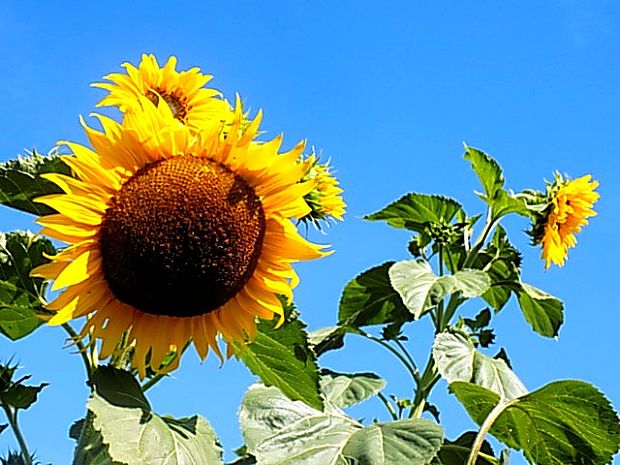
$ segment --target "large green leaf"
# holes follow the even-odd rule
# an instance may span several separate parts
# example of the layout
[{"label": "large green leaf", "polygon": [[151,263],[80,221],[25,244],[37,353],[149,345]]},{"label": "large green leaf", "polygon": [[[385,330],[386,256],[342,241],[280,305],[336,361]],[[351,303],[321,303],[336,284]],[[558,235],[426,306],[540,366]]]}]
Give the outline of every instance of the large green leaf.
[{"label": "large green leaf", "polygon": [[276,386],[293,400],[301,400],[311,406],[320,410],[324,407],[320,393],[318,367],[313,353],[308,344],[308,336],[305,330],[306,325],[300,320],[296,318],[295,313],[289,313],[285,323],[279,328],[275,328],[275,322],[263,321],[259,324],[259,330],[254,341],[246,345],[237,347],[236,356],[256,375],[268,386]]},{"label": "large green leaf", "polygon": [[43,279],[29,277],[30,271],[35,267],[49,261],[42,253],[55,254],[55,249],[49,240],[25,231],[16,231],[8,233],[0,233],[0,332],[14,341],[29,334],[37,328],[42,322],[38,315],[42,308],[42,298],[46,285]]},{"label": "large green leaf", "polygon": [[91,376],[91,382],[98,395],[108,402],[119,407],[140,408],[145,414],[151,412],[151,407],[140,386],[132,374],[126,371],[110,366],[100,366],[95,370]]},{"label": "large green leaf", "polygon": [[489,357],[477,351],[473,344],[461,334],[441,333],[436,336],[433,346],[433,355],[439,371],[443,378],[450,383],[457,381],[471,382],[486,388],[498,394],[503,399],[511,400],[527,393],[527,389],[504,360]]},{"label": "large green leaf", "polygon": [[108,454],[113,461],[129,465],[222,465],[222,449],[211,426],[203,417],[197,416],[189,418],[177,419],[162,417],[152,414],[145,418],[142,409],[122,407],[109,403],[96,393],[93,393],[87,404],[88,408],[94,415],[93,423],[94,429],[100,433],[104,444],[108,447]]},{"label": "large green leaf", "polygon": [[464,298],[469,298],[482,295],[489,287],[490,281],[486,273],[480,270],[474,270],[470,269],[459,271],[452,275],[436,276],[430,266],[426,261],[418,259],[397,262],[389,268],[390,284],[397,291],[406,307],[417,319],[443,298],[456,292],[460,292]]},{"label": "large green leaf", "polygon": [[475,148],[466,146],[465,149],[464,158],[470,161],[473,169],[476,173],[480,180],[485,192],[485,200],[492,202],[496,197],[498,192],[503,188],[505,181],[502,170],[497,161],[484,152]]},{"label": "large green leaf", "polygon": [[548,337],[556,337],[563,322],[563,303],[558,299],[528,284],[521,283],[521,287],[517,292],[518,301],[521,309],[527,321],[531,326],[533,330],[542,335]]},{"label": "large green leaf", "polygon": [[55,150],[46,156],[39,154],[34,150],[26,156],[20,156],[16,159],[0,163],[0,204],[40,216],[55,213],[57,213],[52,209],[42,204],[32,202],[34,198],[44,195],[62,192],[57,185],[40,177],[41,174],[53,172],[70,175],[70,169],[62,160]]},{"label": "large green leaf", "polygon": [[389,323],[406,319],[409,315],[399,295],[391,285],[388,272],[394,262],[387,262],[383,264],[365,271],[349,282],[344,288],[339,305],[339,324],[358,328],[364,326]]},{"label": "large green leaf", "polygon": [[385,387],[386,383],[383,379],[372,373],[355,373],[351,374],[337,373],[330,370],[324,369],[321,373],[320,383],[322,392],[327,400],[333,405],[340,407],[347,407],[361,402],[375,395]]},{"label": "large green leaf", "polygon": [[372,214],[365,216],[365,219],[373,221],[385,221],[391,226],[397,228],[403,228],[419,232],[425,232],[428,225],[437,223],[444,225],[450,223],[454,218],[458,212],[462,212],[462,207],[456,200],[443,196],[414,193],[409,193],[381,210]]},{"label": "large green leaf", "polygon": [[[620,446],[620,420],[603,394],[590,384],[580,381],[556,381],[519,398],[506,402],[503,409],[490,429],[490,433],[510,447],[519,450],[523,450],[525,456],[531,463],[539,465],[564,465],[568,464],[601,465],[609,463]],[[450,384],[450,389],[464,406],[476,423],[482,424],[490,413],[501,400],[496,393],[475,384],[456,381]]]},{"label": "large green leaf", "polygon": [[435,423],[422,419],[403,420],[384,424],[376,424],[366,427],[334,408],[330,408],[323,412],[313,409],[302,403],[291,401],[274,388],[253,385],[242,401],[239,416],[241,427],[248,451],[262,465],[347,465],[354,463],[369,465],[407,464],[418,465],[429,464],[439,448],[443,438],[442,429]]}]

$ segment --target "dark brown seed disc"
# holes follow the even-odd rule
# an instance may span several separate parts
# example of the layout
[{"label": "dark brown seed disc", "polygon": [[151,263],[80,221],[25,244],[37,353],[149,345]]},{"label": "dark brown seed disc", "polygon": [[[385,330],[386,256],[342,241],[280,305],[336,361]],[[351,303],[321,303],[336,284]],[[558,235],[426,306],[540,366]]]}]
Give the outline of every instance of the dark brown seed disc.
[{"label": "dark brown seed disc", "polygon": [[104,275],[115,297],[145,313],[174,316],[195,316],[213,311],[233,297],[250,279],[260,256],[265,230],[265,218],[261,203],[254,191],[243,179],[222,165],[208,159],[184,156],[158,162],[145,166],[124,184],[106,213],[102,224],[100,240]]},{"label": "dark brown seed disc", "polygon": [[146,96],[154,105],[157,105],[159,101],[158,93],[168,105],[170,108],[174,117],[183,122],[184,122],[187,115],[188,108],[187,103],[187,99],[183,96],[177,93],[169,93],[157,88],[155,92],[151,90],[147,91]]}]

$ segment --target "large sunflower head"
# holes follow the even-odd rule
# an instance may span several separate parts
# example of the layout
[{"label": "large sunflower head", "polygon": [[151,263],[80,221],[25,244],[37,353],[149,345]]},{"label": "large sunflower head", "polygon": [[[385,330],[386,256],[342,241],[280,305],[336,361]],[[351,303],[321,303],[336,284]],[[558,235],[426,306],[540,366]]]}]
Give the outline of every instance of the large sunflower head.
[{"label": "large sunflower head", "polygon": [[176,57],[171,56],[162,68],[154,56],[143,54],[141,61],[137,68],[128,62],[123,64],[127,74],[119,73],[109,74],[104,78],[111,82],[99,83],[94,83],[93,86],[108,90],[109,94],[99,102],[97,106],[117,106],[123,113],[128,110],[144,104],[152,104],[156,106],[161,102],[166,102],[175,118],[195,130],[199,129],[201,125],[212,120],[228,120],[232,113],[228,102],[222,99],[220,93],[216,90],[204,87],[207,82],[211,80],[212,76],[202,74],[198,68],[193,68],[180,72],[176,71]]},{"label": "large sunflower head", "polygon": [[544,201],[547,207],[537,214],[530,233],[534,244],[542,244],[542,257],[545,261],[545,268],[549,268],[552,262],[558,266],[563,266],[568,254],[568,249],[575,246],[577,241],[575,235],[581,231],[581,227],[588,224],[587,218],[597,215],[593,208],[600,195],[595,190],[598,186],[598,181],[592,181],[591,175],[587,175],[571,181],[557,173],[553,182],[547,186],[547,191]]},{"label": "large sunflower head", "polygon": [[84,126],[93,149],[74,143],[65,143],[73,153],[63,158],[76,177],[53,174],[44,175],[63,189],[64,194],[45,196],[37,199],[59,213],[38,218],[45,235],[71,244],[48,263],[33,270],[33,275],[54,280],[52,290],[65,289],[47,308],[57,313],[48,322],[57,325],[82,316],[89,316],[81,333],[101,340],[100,359],[113,355],[121,338],[134,348],[133,364],[143,378],[148,366],[157,372],[168,354],[192,342],[202,359],[212,349],[221,357],[218,340],[220,336],[230,345],[254,337],[256,317],[267,319],[284,315],[278,294],[290,299],[298,280],[291,263],[323,256],[322,247],[302,239],[290,218],[302,218],[311,210],[303,198],[314,188],[314,182],[301,182],[306,167],[298,162],[304,144],[280,155],[281,137],[262,144],[253,140],[258,132],[260,114],[243,132],[237,127],[246,123],[240,109],[236,110],[233,127],[226,138],[221,137],[223,123],[213,123],[198,134],[176,120],[169,106],[160,104],[138,112],[128,111],[121,125],[100,115],[103,131]]},{"label": "large sunflower head", "polygon": [[313,154],[303,161],[306,171],[302,181],[312,181],[316,184],[313,190],[306,194],[305,199],[311,209],[309,213],[299,220],[306,223],[310,222],[316,227],[320,229],[322,222],[327,222],[331,220],[337,220],[342,221],[346,210],[346,205],[342,197],[343,190],[339,187],[339,183],[333,174],[333,171],[328,162],[324,163],[320,163],[320,158]]}]

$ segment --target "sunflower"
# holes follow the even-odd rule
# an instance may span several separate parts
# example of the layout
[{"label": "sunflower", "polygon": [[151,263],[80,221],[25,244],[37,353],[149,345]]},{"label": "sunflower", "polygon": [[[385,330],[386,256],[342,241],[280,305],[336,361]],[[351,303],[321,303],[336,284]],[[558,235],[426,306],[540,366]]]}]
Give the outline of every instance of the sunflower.
[{"label": "sunflower", "polygon": [[232,113],[228,102],[222,99],[220,93],[216,90],[204,87],[207,82],[211,80],[212,76],[202,74],[198,68],[194,68],[180,72],[176,71],[176,57],[171,56],[161,69],[154,55],[143,54],[138,68],[129,63],[122,64],[128,74],[116,73],[105,76],[109,83],[94,83],[92,86],[108,90],[109,94],[99,102],[96,106],[116,106],[124,113],[129,109],[136,107],[144,102],[144,97],[156,106],[161,100],[168,105],[175,118],[195,130],[199,129],[201,125],[212,120],[228,120]]},{"label": "sunflower", "polygon": [[541,256],[545,261],[545,268],[549,268],[552,262],[558,266],[563,266],[568,254],[568,249],[575,246],[577,241],[575,235],[581,231],[581,227],[588,224],[587,218],[597,215],[593,208],[600,195],[595,190],[598,186],[598,182],[591,180],[591,176],[587,175],[571,181],[557,174],[553,183],[548,186],[546,198],[547,208],[537,217],[530,233],[533,238],[534,244],[542,244],[542,252]]},{"label": "sunflower", "polygon": [[298,278],[291,263],[321,257],[324,246],[314,245],[300,236],[291,219],[305,216],[311,211],[304,198],[314,187],[314,181],[299,182],[305,173],[305,166],[297,162],[304,148],[303,142],[288,152],[280,154],[281,136],[263,144],[255,141],[260,122],[260,113],[242,133],[237,127],[246,124],[238,103],[229,137],[221,138],[223,123],[213,123],[198,134],[179,122],[168,105],[144,106],[144,112],[127,111],[122,125],[99,115],[103,131],[95,130],[82,123],[93,148],[66,142],[72,154],[62,158],[77,177],[54,174],[43,175],[65,192],[36,199],[59,213],[38,218],[45,235],[71,244],[31,274],[55,281],[51,290],[66,289],[46,307],[55,312],[48,324],[57,325],[82,316],[89,316],[79,336],[101,339],[100,358],[112,356],[121,338],[134,347],[133,365],[144,378],[147,366],[158,372],[167,354],[182,349],[191,341],[202,360],[211,349],[222,359],[217,337],[226,340],[230,352],[234,342],[251,339],[256,333],[256,318],[271,319],[277,314],[282,322],[283,310],[278,294],[290,299]]},{"label": "sunflower", "polygon": [[343,190],[339,186],[339,182],[334,176],[331,168],[328,162],[321,164],[317,156],[312,154],[303,162],[306,168],[306,173],[301,181],[315,181],[315,188],[304,197],[306,201],[312,210],[305,216],[300,218],[300,221],[307,222],[312,222],[316,227],[320,229],[320,221],[338,220],[342,221],[345,213],[346,205],[342,197]]}]

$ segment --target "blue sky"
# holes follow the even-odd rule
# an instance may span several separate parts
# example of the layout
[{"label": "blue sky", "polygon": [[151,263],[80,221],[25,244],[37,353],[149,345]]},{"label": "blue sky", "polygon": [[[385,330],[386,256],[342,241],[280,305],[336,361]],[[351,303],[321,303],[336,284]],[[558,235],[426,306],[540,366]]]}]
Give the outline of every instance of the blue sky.
[{"label": "blue sky", "polygon": [[[620,164],[618,160],[620,108],[620,4],[612,0],[561,0],[509,2],[321,1],[182,2],[62,2],[0,2],[0,85],[4,109],[0,114],[0,160],[9,159],[33,146],[45,152],[59,139],[86,142],[77,117],[90,114],[103,93],[88,86],[127,61],[137,63],[142,52],[154,53],[162,61],[174,53],[182,69],[197,66],[216,77],[211,83],[231,98],[238,91],[252,110],[263,109],[266,137],[284,131],[287,148],[304,138],[333,160],[350,206],[345,222],[332,228],[325,237],[311,232],[312,239],[333,244],[334,256],[298,267],[302,280],[295,299],[311,329],[334,324],[341,289],[354,275],[385,260],[406,258],[407,233],[359,219],[410,191],[446,194],[460,199],[472,214],[483,209],[472,192],[479,187],[462,156],[462,141],[491,153],[503,166],[509,188],[541,187],[556,169],[576,177],[590,172],[601,182],[598,215],[584,231],[565,268],[545,271],[537,250],[529,247],[522,219],[508,222],[514,242],[525,249],[524,279],[566,301],[566,320],[558,341],[543,339],[530,331],[513,300],[494,321],[498,344],[506,348],[525,385],[532,390],[556,379],[584,379],[600,387],[618,408],[620,404],[620,378],[617,372],[617,330],[620,318],[615,297],[618,280],[614,266],[620,261],[617,236],[620,195]],[[67,436],[68,425],[83,415],[87,392],[79,357],[64,347],[64,334],[56,328],[44,328],[17,344],[0,339],[0,360],[15,356],[37,382],[50,382],[37,405],[22,415],[25,435],[42,460],[68,464],[74,446]],[[200,365],[195,355],[185,356],[180,370],[150,393],[157,411],[181,416],[201,413],[211,421],[228,452],[241,444],[235,413],[242,395],[254,379],[241,364],[231,360],[221,368],[214,357]],[[376,371],[388,380],[388,392],[407,395],[405,372],[380,349],[351,338],[345,349],[325,356],[321,364],[342,371]],[[440,405],[449,438],[472,426],[464,411],[439,385],[432,400]],[[423,323],[410,328],[413,352],[424,358],[430,342],[430,328]],[[33,228],[30,217],[0,210],[0,229]],[[385,418],[378,402],[351,411],[357,416]],[[0,435],[0,452],[14,445],[10,433]],[[519,456],[512,463],[525,464]]]}]

